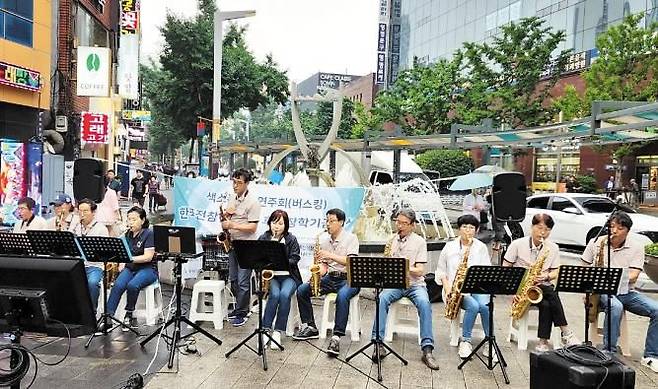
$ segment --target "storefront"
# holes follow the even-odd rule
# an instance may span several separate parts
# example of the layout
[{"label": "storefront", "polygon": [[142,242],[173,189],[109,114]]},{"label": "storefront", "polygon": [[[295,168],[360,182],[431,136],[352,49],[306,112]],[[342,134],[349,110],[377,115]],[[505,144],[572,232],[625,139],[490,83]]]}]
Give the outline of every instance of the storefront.
[{"label": "storefront", "polygon": [[[562,183],[569,175],[578,175],[580,170],[580,154],[577,148],[573,147],[563,147],[560,158],[559,157],[557,148],[546,147],[541,149],[536,149],[532,188],[534,192],[544,192],[548,191],[552,192],[556,191],[556,184],[558,173]],[[557,191],[563,191],[563,183],[558,189]]]},{"label": "storefront", "polygon": [[658,189],[657,181],[658,175],[658,155],[641,155],[636,157],[636,163],[635,176],[643,195],[643,203],[655,204],[658,203],[657,193]]}]

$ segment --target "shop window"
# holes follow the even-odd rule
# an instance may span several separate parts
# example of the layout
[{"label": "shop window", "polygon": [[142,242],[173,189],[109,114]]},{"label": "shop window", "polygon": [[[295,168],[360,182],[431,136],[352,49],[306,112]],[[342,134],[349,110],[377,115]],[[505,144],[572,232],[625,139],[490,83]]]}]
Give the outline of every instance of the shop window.
[{"label": "shop window", "polygon": [[33,2],[20,0],[0,0],[0,37],[26,46],[32,46],[33,42]]},{"label": "shop window", "polygon": [[78,45],[83,46],[89,46],[108,47],[109,45],[107,31],[99,21],[98,21],[80,5],[77,10],[76,21],[76,34],[78,41]]}]

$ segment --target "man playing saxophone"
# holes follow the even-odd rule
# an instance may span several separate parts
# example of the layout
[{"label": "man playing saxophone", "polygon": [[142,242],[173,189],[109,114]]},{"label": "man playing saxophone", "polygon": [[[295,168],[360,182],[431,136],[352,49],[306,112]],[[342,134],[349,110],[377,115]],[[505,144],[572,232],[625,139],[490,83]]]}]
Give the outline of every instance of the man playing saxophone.
[{"label": "man playing saxophone", "polygon": [[[407,289],[385,289],[380,295],[380,308],[378,320],[379,324],[379,338],[384,340],[386,324],[386,319],[390,305],[404,297],[410,298],[418,311],[421,340],[422,360],[426,366],[433,370],[438,370],[439,366],[433,355],[434,343],[432,327],[432,312],[428,294],[424,279],[425,270],[424,266],[428,260],[426,240],[414,232],[416,217],[414,210],[404,208],[398,211],[395,220],[397,232],[390,244],[390,256],[406,258],[409,264],[409,284]],[[382,358],[386,356],[386,350],[378,344],[379,352],[375,349],[371,357],[376,363],[378,354]],[[373,323],[372,338],[376,338],[377,322]]]},{"label": "man playing saxophone", "polygon": [[[331,355],[338,356],[340,339],[345,333],[348,319],[350,299],[359,293],[360,288],[353,288],[348,285],[346,267],[348,256],[358,255],[359,249],[359,242],[355,234],[344,230],[346,215],[341,209],[329,209],[326,214],[327,234],[323,234],[320,238],[320,249],[317,254],[320,261],[327,264],[328,272],[321,278],[320,287],[321,294],[337,293],[336,301],[335,324],[333,330],[333,335],[329,343],[327,352]],[[314,339],[319,338],[319,333],[315,324],[311,299],[311,283],[306,282],[297,287],[297,297],[302,325],[294,332],[293,339],[298,340]]]},{"label": "man playing saxophone", "polygon": [[[617,345],[617,340],[620,334],[620,325],[622,313],[626,310],[638,315],[650,318],[645,344],[644,354],[641,361],[642,365],[651,369],[654,373],[658,373],[658,301],[638,292],[634,288],[635,283],[644,266],[644,243],[639,237],[629,233],[633,223],[631,218],[624,212],[616,212],[610,222],[610,266],[628,269],[628,284],[619,286],[620,292],[611,297],[612,326],[611,331],[611,340],[608,340],[608,323],[607,316],[604,324],[604,346],[606,350],[610,341],[612,351],[616,353]],[[601,240],[607,240],[607,236],[602,236],[597,241],[591,240],[583,253],[581,260],[587,265],[592,265],[598,254]],[[607,295],[601,295],[599,307],[607,312]],[[608,262],[608,255],[607,246],[602,251],[604,267]]]},{"label": "man playing saxophone", "polygon": [[[466,260],[466,266],[470,267],[475,265],[490,266],[491,262],[487,246],[475,237],[479,227],[478,219],[472,215],[462,215],[457,220],[459,237],[447,243],[441,252],[436,273],[437,278],[441,279],[443,287],[443,299],[447,305],[457,291],[452,290],[460,265]],[[489,296],[484,294],[463,294],[460,306],[465,311],[463,319],[462,332],[458,351],[458,355],[462,358],[468,357],[472,351],[471,337],[476,318],[479,312],[482,325],[486,336],[489,336]],[[483,347],[484,352],[488,353],[488,347]],[[461,277],[466,276],[462,273]]]},{"label": "man playing saxophone", "polygon": [[[535,349],[540,352],[549,351],[549,340],[553,324],[561,329],[561,342],[563,346],[580,344],[573,332],[568,326],[561,301],[551,282],[557,277],[559,262],[559,249],[557,244],[547,240],[554,225],[552,217],[546,214],[537,214],[532,218],[531,236],[517,239],[510,244],[504,258],[503,266],[521,267],[529,269],[541,256],[545,256],[544,263],[538,277],[529,281],[541,289],[543,297],[536,305],[539,311],[538,335],[539,341]],[[518,301],[518,296],[514,296],[513,304]]]}]

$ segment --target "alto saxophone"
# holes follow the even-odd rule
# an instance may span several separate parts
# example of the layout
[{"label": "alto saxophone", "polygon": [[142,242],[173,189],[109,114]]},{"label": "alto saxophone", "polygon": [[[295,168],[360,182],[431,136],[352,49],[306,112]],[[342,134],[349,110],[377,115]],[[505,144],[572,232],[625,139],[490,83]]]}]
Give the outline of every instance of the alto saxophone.
[{"label": "alto saxophone", "polygon": [[266,298],[268,294],[269,290],[269,284],[271,280],[274,276],[274,270],[264,269],[261,273],[262,288],[263,296],[262,298]]},{"label": "alto saxophone", "polygon": [[62,212],[58,212],[55,219],[55,230],[57,231],[61,231],[63,215],[62,216]]},{"label": "alto saxophone", "polygon": [[[595,323],[598,316],[600,297],[598,294],[592,294],[589,299],[590,305],[588,319],[590,323]],[[603,267],[604,263],[604,257],[605,249],[607,242],[607,238],[602,238],[599,244],[597,256],[595,261],[594,266],[599,267]]]},{"label": "alto saxophone", "polygon": [[392,255],[392,244],[397,234],[393,234],[393,235],[386,243],[384,247],[383,257],[391,257]]},{"label": "alto saxophone", "polygon": [[[231,241],[230,232],[222,227],[222,230],[217,237],[217,241],[222,245],[226,253],[230,252],[231,246]],[[223,222],[227,220],[227,218],[224,213],[223,208],[220,204],[219,211],[220,209],[220,226],[222,221]]]},{"label": "alto saxophone", "polygon": [[310,280],[311,292],[312,296],[316,297],[320,295],[320,283],[322,274],[321,273],[321,266],[319,260],[320,243],[319,238],[323,231],[316,236],[313,254],[313,263],[310,268],[311,276]]},{"label": "alto saxophone", "polygon": [[444,316],[450,320],[457,318],[460,310],[461,302],[463,298],[461,291],[468,267],[467,264],[472,244],[472,240],[470,239],[465,249],[462,260],[457,270],[452,286],[451,292],[445,304],[445,311]]},{"label": "alto saxophone", "polygon": [[[543,269],[544,263],[550,253],[550,251],[547,246],[538,256],[535,262],[526,272],[522,280],[516,295],[516,301],[512,303],[511,310],[511,315],[513,319],[517,320],[524,316],[530,305],[540,303],[543,298],[543,293],[541,289],[535,285]],[[544,240],[542,237],[541,241],[543,245]]]}]

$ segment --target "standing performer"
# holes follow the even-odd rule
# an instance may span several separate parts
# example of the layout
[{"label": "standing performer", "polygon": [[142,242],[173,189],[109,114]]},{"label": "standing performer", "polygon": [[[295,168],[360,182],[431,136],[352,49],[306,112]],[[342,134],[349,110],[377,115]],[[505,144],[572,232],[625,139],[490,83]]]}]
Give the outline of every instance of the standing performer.
[{"label": "standing performer", "polygon": [[[440,254],[436,276],[442,280],[444,301],[448,310],[448,304],[454,298],[458,306],[453,307],[458,318],[460,308],[465,310],[463,319],[462,332],[458,353],[461,358],[466,358],[472,353],[472,345],[471,341],[472,331],[476,318],[479,312],[485,336],[489,336],[489,294],[463,294],[458,290],[452,290],[456,277],[460,277],[462,284],[467,268],[475,265],[490,266],[491,262],[487,246],[475,237],[478,231],[479,223],[476,217],[472,215],[462,215],[457,220],[459,232],[459,237],[447,243]],[[486,357],[489,350],[487,346],[483,348]],[[495,353],[493,358],[497,358]]]},{"label": "standing performer", "polygon": [[[232,173],[232,183],[234,194],[229,200],[227,208],[222,216],[222,228],[228,231],[232,239],[244,239],[257,240],[256,232],[260,216],[261,207],[256,195],[249,191],[248,186],[253,176],[247,169],[238,169]],[[247,321],[247,315],[249,311],[250,293],[250,279],[252,270],[240,268],[234,251],[232,248],[229,252],[229,279],[231,283],[231,291],[236,301],[235,309],[228,316],[233,326],[243,326]]]},{"label": "standing performer", "polygon": [[[538,260],[543,260],[544,262],[536,278],[528,281],[530,285],[540,288],[542,297],[538,303],[534,304],[539,310],[538,336],[539,340],[535,350],[541,352],[548,351],[552,324],[561,329],[561,341],[563,346],[580,344],[573,332],[568,326],[563,307],[559,295],[555,292],[551,281],[557,278],[559,263],[559,246],[548,239],[554,224],[552,217],[546,214],[536,214],[532,219],[531,236],[517,239],[510,244],[504,258],[503,266],[511,266],[532,269]],[[513,306],[520,301],[518,295],[514,297]]]},{"label": "standing performer", "polygon": [[[287,213],[282,210],[275,210],[270,216],[268,220],[269,229],[259,237],[259,240],[274,240],[285,244],[287,257],[291,271],[270,271],[269,288],[268,297],[263,319],[263,327],[270,331],[275,342],[281,344],[281,333],[286,331],[292,296],[302,282],[301,275],[298,267],[298,263],[300,259],[300,247],[296,237],[289,232],[289,218]],[[272,342],[272,349],[278,349],[277,345]],[[276,322],[272,331],[272,324],[276,315]]]},{"label": "standing performer", "polygon": [[[349,312],[350,299],[359,293],[360,288],[353,288],[348,285],[346,267],[348,256],[358,255],[359,249],[359,242],[355,234],[344,230],[344,226],[346,218],[344,211],[334,208],[326,212],[326,221],[328,234],[323,234],[319,238],[319,249],[316,254],[318,260],[328,266],[328,271],[320,280],[320,294],[336,293],[335,316],[335,323],[332,337],[329,343],[327,352],[333,356],[338,356],[340,351],[340,338],[345,335]],[[297,340],[318,339],[319,335],[314,319],[311,301],[311,284],[307,282],[300,285],[297,290],[297,298],[302,324],[303,325],[294,332],[293,339]]]},{"label": "standing performer", "polygon": [[[637,315],[651,318],[650,320],[645,342],[644,354],[640,364],[651,369],[654,373],[658,373],[658,302],[652,298],[635,290],[635,283],[643,268],[645,255],[642,241],[629,232],[633,224],[632,220],[627,213],[619,211],[615,213],[610,222],[610,267],[622,267],[628,274],[628,283],[620,286],[620,292],[611,298],[611,340],[608,339],[608,324],[607,315],[604,324],[604,347],[607,351],[609,343],[613,352],[617,351],[617,341],[620,334],[620,324],[623,311],[627,310]],[[586,265],[594,265],[598,255],[602,256],[604,267],[608,264],[607,236],[602,236],[597,241],[591,240],[588,244],[581,258]],[[607,295],[601,295],[599,307],[608,313]]]},{"label": "standing performer", "polygon": [[[434,343],[432,328],[432,310],[424,278],[425,271],[424,266],[427,262],[427,245],[425,239],[414,232],[416,224],[416,216],[414,211],[406,207],[397,212],[395,221],[397,230],[397,234],[389,241],[390,247],[390,257],[406,258],[409,263],[409,286],[405,289],[385,289],[380,295],[380,306],[379,317],[375,319],[379,321],[379,338],[384,340],[386,324],[386,319],[390,305],[404,297],[409,298],[415,305],[419,315],[421,342],[422,360],[426,366],[433,370],[438,370],[439,366],[433,355]],[[375,362],[378,354],[382,359],[386,354],[386,350],[378,344],[379,352],[375,349],[372,358]],[[372,339],[376,338],[376,327],[378,323],[374,322],[372,332]]]}]

